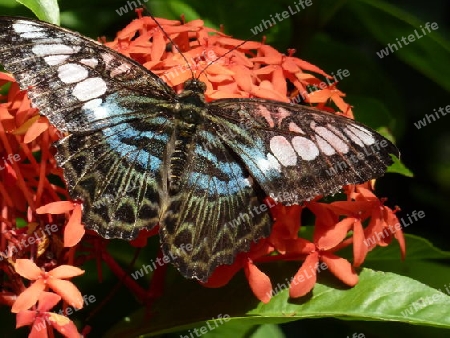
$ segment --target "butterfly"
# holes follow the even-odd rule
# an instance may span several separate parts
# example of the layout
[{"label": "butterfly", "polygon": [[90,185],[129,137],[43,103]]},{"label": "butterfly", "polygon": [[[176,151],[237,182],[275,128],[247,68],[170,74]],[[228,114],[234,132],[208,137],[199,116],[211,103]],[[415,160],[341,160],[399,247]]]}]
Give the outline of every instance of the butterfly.
[{"label": "butterfly", "polygon": [[220,99],[206,104],[204,96],[205,84],[194,78],[184,83],[184,91],[178,94],[157,76],[136,62],[92,40],[70,31],[48,23],[22,18],[0,17],[0,63],[15,76],[22,89],[27,89],[33,105],[56,127],[69,134],[55,144],[57,164],[62,167],[69,192],[73,200],[83,200],[83,224],[105,238],[135,239],[141,229],[151,229],[158,225],[163,253],[173,258],[173,263],[184,276],[205,282],[217,266],[232,263],[238,253],[248,251],[252,243],[269,235],[273,221],[261,201],[267,194],[285,205],[298,204],[318,196],[336,193],[344,185],[361,183],[382,175],[393,161],[390,155],[400,156],[397,148],[381,135],[356,121],[309,107],[256,98],[240,99]]}]

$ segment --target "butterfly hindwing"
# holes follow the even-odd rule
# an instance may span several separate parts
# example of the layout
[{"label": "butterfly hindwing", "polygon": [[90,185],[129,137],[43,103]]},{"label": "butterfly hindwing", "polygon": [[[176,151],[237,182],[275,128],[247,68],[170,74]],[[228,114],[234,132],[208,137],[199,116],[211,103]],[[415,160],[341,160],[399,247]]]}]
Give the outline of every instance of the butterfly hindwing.
[{"label": "butterfly hindwing", "polygon": [[149,118],[133,122],[124,123],[111,127],[107,127],[88,135],[72,134],[58,142],[56,159],[63,168],[71,198],[83,200],[83,220],[86,225],[106,238],[120,238],[131,239],[136,237],[139,231],[145,228],[149,229],[158,223],[160,215],[162,173],[165,169],[163,161],[166,145],[173,131],[173,125],[165,118],[160,116],[153,119]]},{"label": "butterfly hindwing", "polygon": [[[161,221],[160,235],[165,253],[174,258],[174,263],[183,274],[205,281],[212,272],[214,268],[220,265],[232,263],[237,253],[249,250],[250,244],[258,239],[270,235],[271,221],[268,213],[261,211],[262,202],[256,195],[253,182],[244,167],[214,133],[212,129],[200,129],[194,137],[187,157],[188,161],[181,177],[180,193],[173,196]],[[186,249],[186,243],[192,244],[192,252]]]},{"label": "butterfly hindwing", "polygon": [[[371,129],[353,120],[307,107],[267,100],[251,99],[233,99],[216,100],[209,105],[210,117],[218,126],[218,134],[225,143],[239,155],[253,176],[267,194],[295,196],[297,200],[284,200],[285,204],[299,203],[319,195],[328,195],[337,192],[343,185],[361,183],[383,175],[392,161],[390,154],[399,155],[396,147],[389,141]],[[286,192],[295,192],[295,194],[286,194]]]}]

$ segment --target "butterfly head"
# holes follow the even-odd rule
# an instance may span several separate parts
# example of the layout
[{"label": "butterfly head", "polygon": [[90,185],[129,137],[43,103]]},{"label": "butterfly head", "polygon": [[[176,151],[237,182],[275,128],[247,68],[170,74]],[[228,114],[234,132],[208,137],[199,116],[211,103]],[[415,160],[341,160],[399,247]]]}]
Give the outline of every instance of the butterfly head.
[{"label": "butterfly head", "polygon": [[195,93],[202,94],[206,91],[206,85],[204,82],[200,81],[197,79],[188,79],[184,84],[184,91],[191,91]]},{"label": "butterfly head", "polygon": [[204,93],[206,89],[206,84],[196,79],[189,79],[184,84],[184,90],[179,94],[177,96],[178,101],[186,105],[195,106],[201,108],[205,108],[205,102]]}]

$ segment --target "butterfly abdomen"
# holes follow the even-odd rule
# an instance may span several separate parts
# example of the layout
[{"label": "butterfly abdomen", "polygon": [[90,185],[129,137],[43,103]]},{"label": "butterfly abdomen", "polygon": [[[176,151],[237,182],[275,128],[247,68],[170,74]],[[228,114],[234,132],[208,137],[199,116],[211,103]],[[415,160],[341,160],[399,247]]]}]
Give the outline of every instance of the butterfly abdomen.
[{"label": "butterfly abdomen", "polygon": [[173,143],[173,151],[170,156],[168,181],[169,194],[173,196],[179,193],[180,189],[181,178],[186,168],[188,161],[188,155],[192,148],[193,136],[196,129],[196,125],[180,122],[182,123],[178,123],[179,128],[175,133],[175,139]]},{"label": "butterfly abdomen", "polygon": [[[172,149],[172,153],[170,154],[169,175],[168,177],[169,181],[169,192],[171,196],[178,194],[180,190],[180,185],[183,174],[186,170],[190,152],[192,152],[194,145],[194,137],[197,131],[197,127],[202,124],[203,120],[202,116],[208,111],[204,107],[204,99],[202,93],[189,92],[187,93],[183,92],[178,98],[181,102],[174,106],[174,111],[178,118],[176,121],[176,128]],[[192,102],[199,104],[195,106]]]}]

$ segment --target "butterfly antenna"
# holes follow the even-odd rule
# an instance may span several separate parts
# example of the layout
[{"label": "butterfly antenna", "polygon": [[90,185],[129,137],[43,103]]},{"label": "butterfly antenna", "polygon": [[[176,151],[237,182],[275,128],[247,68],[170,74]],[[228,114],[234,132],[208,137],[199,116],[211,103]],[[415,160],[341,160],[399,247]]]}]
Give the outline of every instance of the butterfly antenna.
[{"label": "butterfly antenna", "polygon": [[150,12],[150,11],[147,10],[147,11],[149,15],[160,29],[164,35],[170,42],[180,54],[185,61],[187,65],[188,66],[192,76],[192,78],[196,78],[195,77],[194,73],[187,59],[178,47],[170,37],[165,31],[162,26]]},{"label": "butterfly antenna", "polygon": [[198,78],[199,78],[201,74],[205,72],[207,68],[213,64],[221,58],[225,56],[234,51],[249,41],[251,41],[248,39],[239,44],[232,49],[228,51],[224,54],[209,62],[203,70],[199,73]]}]

